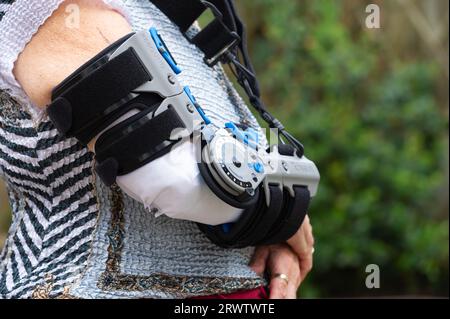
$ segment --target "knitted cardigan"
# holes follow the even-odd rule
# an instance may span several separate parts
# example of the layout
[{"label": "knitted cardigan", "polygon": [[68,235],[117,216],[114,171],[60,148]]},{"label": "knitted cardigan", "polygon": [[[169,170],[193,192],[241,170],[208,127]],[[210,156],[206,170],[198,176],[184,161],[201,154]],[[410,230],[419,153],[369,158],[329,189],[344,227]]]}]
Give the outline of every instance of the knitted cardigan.
[{"label": "knitted cardigan", "polygon": [[[63,0],[0,0],[0,176],[6,181],[13,217],[6,243],[0,255],[0,298],[178,298],[225,293],[254,288],[266,283],[248,267],[254,248],[225,250],[213,245],[198,229],[194,223],[155,216],[155,211],[151,212],[122,192],[118,187],[106,188],[93,173],[93,155],[74,139],[61,139],[44,113],[34,108],[14,78],[12,71],[14,61],[38,28],[60,4]],[[219,66],[212,69],[204,64],[201,52],[187,41],[177,28],[149,1],[138,0],[106,1],[126,16],[136,31],[153,25],[158,28],[184,72],[180,77],[182,85],[189,85],[212,120],[219,124],[231,121],[244,123],[260,130],[256,121]]]}]

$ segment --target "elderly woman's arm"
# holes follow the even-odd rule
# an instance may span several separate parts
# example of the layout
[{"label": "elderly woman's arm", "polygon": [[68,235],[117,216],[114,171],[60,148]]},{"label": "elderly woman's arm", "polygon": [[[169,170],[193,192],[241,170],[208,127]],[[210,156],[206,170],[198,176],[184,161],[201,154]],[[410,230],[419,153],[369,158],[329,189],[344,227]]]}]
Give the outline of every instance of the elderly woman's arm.
[{"label": "elderly woman's arm", "polygon": [[[68,0],[43,24],[18,58],[15,64],[14,75],[34,104],[43,109],[50,101],[52,88],[61,82],[73,72],[103,49],[123,36],[131,32],[131,27],[123,16],[98,0]],[[70,13],[65,12],[69,4],[75,4],[79,7],[80,20],[79,28],[70,24]]]}]

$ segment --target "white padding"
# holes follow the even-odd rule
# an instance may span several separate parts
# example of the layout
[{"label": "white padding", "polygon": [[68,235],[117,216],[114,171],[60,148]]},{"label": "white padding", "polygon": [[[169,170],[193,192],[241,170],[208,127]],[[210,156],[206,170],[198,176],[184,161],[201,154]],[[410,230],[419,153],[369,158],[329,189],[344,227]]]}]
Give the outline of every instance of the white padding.
[{"label": "white padding", "polygon": [[242,210],[230,206],[218,198],[209,188],[202,179],[197,165],[194,144],[188,141],[183,143],[175,148],[168,154],[138,169],[131,173],[117,178],[117,182],[121,189],[136,200],[142,202],[148,208],[157,208],[160,213],[172,218],[197,222],[209,225],[219,225],[236,221],[242,215]]}]

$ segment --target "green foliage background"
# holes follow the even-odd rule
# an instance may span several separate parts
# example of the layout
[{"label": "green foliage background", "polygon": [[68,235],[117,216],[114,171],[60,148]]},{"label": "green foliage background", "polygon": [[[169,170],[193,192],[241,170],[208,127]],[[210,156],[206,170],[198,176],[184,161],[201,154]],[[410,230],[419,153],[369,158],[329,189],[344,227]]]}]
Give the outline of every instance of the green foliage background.
[{"label": "green foliage background", "polygon": [[[402,15],[400,8],[379,2],[385,15],[382,30],[368,30],[364,25],[366,1],[307,0],[258,0],[254,1],[238,1],[248,23],[251,50],[264,92],[264,98],[271,109],[305,145],[308,157],[317,162],[322,175],[319,193],[310,210],[316,239],[315,268],[300,290],[300,295],[304,297],[371,296],[384,295],[448,295],[448,259],[449,255],[448,226],[448,83],[441,66],[428,51],[427,47],[409,25],[389,23]],[[381,290],[368,290],[365,286],[365,266],[376,263],[381,268]],[[0,193],[0,226],[5,233],[8,222],[5,202]],[[445,5],[448,13],[448,2],[444,0],[439,5]]]},{"label": "green foliage background", "polygon": [[[307,155],[318,163],[322,178],[318,195],[311,208],[311,216],[316,238],[315,268],[299,294],[310,297],[360,296],[414,294],[448,294],[448,195],[440,192],[449,181],[444,168],[448,165],[448,116],[448,83],[447,88],[447,100],[439,100],[436,88],[443,75],[436,62],[426,54],[420,53],[420,45],[399,47],[395,39],[385,35],[392,29],[369,30],[364,27],[366,1],[318,1],[260,0],[240,2],[249,22],[252,54],[259,74],[267,103],[288,128],[305,144]],[[376,292],[365,288],[365,267],[369,264],[378,264],[381,270],[381,289]],[[400,11],[384,17],[384,21],[398,18]],[[410,26],[402,25],[404,32],[413,33]],[[382,12],[391,11],[382,1]],[[351,12],[361,13],[350,17]],[[416,35],[411,41],[419,41]]]}]

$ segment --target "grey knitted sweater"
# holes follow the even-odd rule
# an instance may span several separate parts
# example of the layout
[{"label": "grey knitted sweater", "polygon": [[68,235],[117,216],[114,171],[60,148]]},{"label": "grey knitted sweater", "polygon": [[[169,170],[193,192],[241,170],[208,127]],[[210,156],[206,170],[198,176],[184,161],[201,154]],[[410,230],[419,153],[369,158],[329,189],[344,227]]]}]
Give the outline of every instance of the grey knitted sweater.
[{"label": "grey knitted sweater", "polygon": [[[12,75],[12,65],[18,53],[11,48],[22,49],[30,37],[22,34],[17,20],[25,11],[32,15],[27,25],[36,30],[63,0],[0,0],[0,175],[7,183],[13,215],[13,219],[5,246],[0,254],[0,298],[176,298],[223,293],[255,288],[265,283],[247,266],[254,249],[224,250],[215,246],[199,231],[194,223],[169,219],[163,216],[157,218],[142,205],[128,197],[117,187],[107,188],[100,183],[93,172],[93,155],[74,139],[61,139],[45,115],[34,109]],[[211,69],[203,63],[201,52],[187,41],[173,24],[147,0],[124,0],[115,2],[127,14],[135,30],[156,26],[184,71],[180,78],[181,84],[190,86],[196,93],[197,98],[208,114],[219,125],[225,121],[244,122],[258,129],[256,121],[220,68]],[[22,43],[17,44],[17,37],[23,38]]]}]

